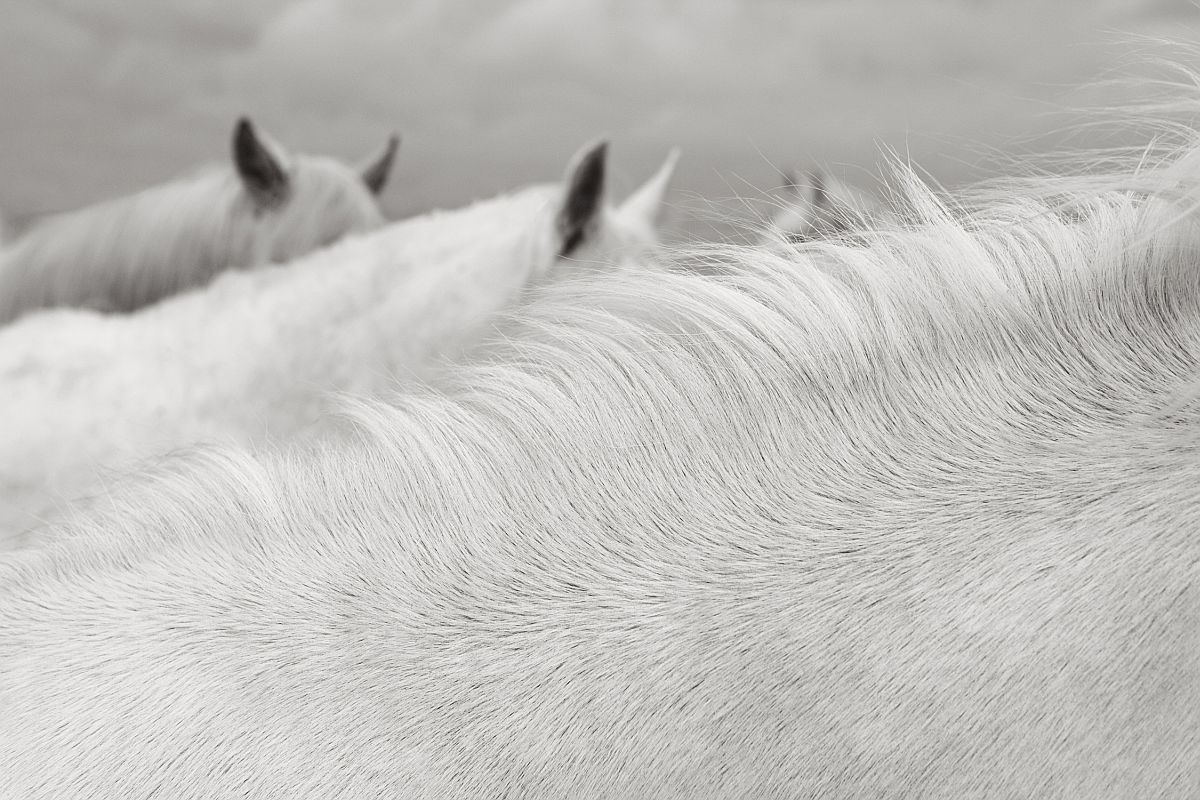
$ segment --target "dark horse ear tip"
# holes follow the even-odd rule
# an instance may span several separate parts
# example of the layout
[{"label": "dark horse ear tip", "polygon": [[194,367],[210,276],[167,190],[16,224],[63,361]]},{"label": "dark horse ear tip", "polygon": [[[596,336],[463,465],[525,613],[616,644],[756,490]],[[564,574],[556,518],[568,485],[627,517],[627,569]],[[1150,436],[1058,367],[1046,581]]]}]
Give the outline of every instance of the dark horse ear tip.
[{"label": "dark horse ear tip", "polygon": [[232,145],[234,164],[243,184],[261,208],[277,206],[287,197],[289,180],[285,168],[278,162],[265,142],[261,140],[248,116],[240,116],[237,121]]},{"label": "dark horse ear tip", "polygon": [[600,136],[590,141],[579,149],[576,153],[569,168],[571,172],[576,172],[585,165],[592,165],[599,161],[602,162],[606,160],[610,143],[607,136]]},{"label": "dark horse ear tip", "polygon": [[602,137],[585,146],[572,161],[567,179],[566,193],[557,220],[557,227],[560,239],[559,257],[564,257],[572,252],[587,238],[592,235],[602,209],[605,190],[608,140]]},{"label": "dark horse ear tip", "polygon": [[572,167],[572,180],[595,180],[595,174],[604,172],[607,163],[609,140],[605,137],[601,137],[586,145],[580,152]]},{"label": "dark horse ear tip", "polygon": [[400,145],[401,137],[398,132],[394,131],[389,135],[381,152],[374,156],[372,161],[360,167],[360,174],[368,189],[375,194],[380,194],[386,186],[391,168]]},{"label": "dark horse ear tip", "polygon": [[383,158],[388,158],[395,154],[402,142],[402,138],[399,132],[392,131],[387,137],[381,154]]},{"label": "dark horse ear tip", "polygon": [[233,143],[236,154],[240,155],[252,152],[260,147],[260,139],[255,126],[249,116],[243,115],[236,119],[233,135]]},{"label": "dark horse ear tip", "polygon": [[592,194],[597,195],[603,193],[609,143],[606,138],[599,138],[583,148],[573,162],[571,168],[569,192],[573,193]]},{"label": "dark horse ear tip", "polygon": [[610,140],[606,137],[600,137],[594,141],[588,149],[587,156],[591,158],[606,158],[610,145]]}]

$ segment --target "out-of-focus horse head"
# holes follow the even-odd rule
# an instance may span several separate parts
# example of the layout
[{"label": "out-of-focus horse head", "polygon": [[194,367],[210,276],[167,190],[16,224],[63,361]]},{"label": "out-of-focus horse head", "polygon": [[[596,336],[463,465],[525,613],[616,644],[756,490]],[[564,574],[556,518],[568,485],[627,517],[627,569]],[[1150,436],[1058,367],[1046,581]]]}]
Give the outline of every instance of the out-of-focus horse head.
[{"label": "out-of-focus horse head", "polygon": [[555,204],[549,225],[531,242],[533,249],[529,260],[544,274],[558,264],[569,264],[568,270],[577,274],[591,263],[608,270],[622,263],[641,263],[659,244],[658,232],[665,212],[665,195],[670,186],[680,155],[679,148],[672,149],[658,170],[619,205],[611,205],[608,194],[607,140],[597,140],[578,151],[568,165],[560,190],[562,199]]},{"label": "out-of-focus horse head", "polygon": [[782,205],[771,220],[762,243],[803,242],[840,235],[848,232],[875,227],[892,219],[892,214],[884,204],[869,194],[819,170],[807,171],[804,181],[798,181],[794,171],[783,172],[783,192]]},{"label": "out-of-focus horse head", "polygon": [[250,245],[248,263],[282,263],[335,241],[348,233],[367,230],[383,224],[376,199],[384,191],[400,141],[399,136],[392,133],[380,151],[353,167],[328,157],[292,155],[264,132],[258,130],[247,117],[237,122],[233,138],[233,162],[243,190],[243,200],[237,210],[256,220]]},{"label": "out-of-focus horse head", "polygon": [[48,217],[0,252],[0,323],[37,308],[71,306],[111,312],[129,312],[183,290],[205,284],[222,271],[285,262],[351,234],[374,229],[384,223],[376,198],[385,186],[400,140],[391,135],[381,151],[356,168],[331,158],[291,153],[244,117],[237,122],[232,139],[232,164],[76,211]]}]

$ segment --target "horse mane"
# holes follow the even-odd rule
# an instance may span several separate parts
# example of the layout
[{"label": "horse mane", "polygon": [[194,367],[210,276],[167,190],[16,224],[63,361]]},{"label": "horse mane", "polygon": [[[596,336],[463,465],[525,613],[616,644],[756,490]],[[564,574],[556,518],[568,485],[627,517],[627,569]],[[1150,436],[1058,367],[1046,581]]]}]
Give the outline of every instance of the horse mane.
[{"label": "horse mane", "polygon": [[76,211],[56,214],[39,221],[6,251],[0,275],[1,319],[7,321],[28,307],[38,307],[72,292],[72,286],[83,283],[75,292],[81,301],[91,296],[96,287],[88,286],[90,277],[101,275],[108,281],[115,272],[122,278],[117,284],[125,306],[134,307],[145,297],[172,291],[178,276],[156,267],[162,264],[201,263],[211,275],[224,263],[248,256],[248,231],[235,231],[233,207],[242,191],[231,170],[214,169],[197,176],[176,181]]},{"label": "horse mane", "polygon": [[[804,442],[823,450],[840,402],[853,398],[854,412],[903,407],[892,390],[922,395],[955,376],[956,362],[977,367],[982,355],[1022,342],[1030,348],[1064,348],[1063,356],[1111,366],[1118,385],[1120,365],[1180,370],[1162,383],[1191,380],[1183,364],[1162,361],[1175,332],[1164,323],[1200,311],[1200,301],[1189,258],[1171,258],[1199,242],[1194,222],[1177,220],[1173,203],[1126,191],[1076,193],[1070,215],[1044,197],[1057,195],[1046,178],[1029,197],[997,195],[967,211],[953,207],[901,169],[908,228],[867,233],[869,247],[819,241],[785,251],[723,245],[678,250],[669,271],[629,271],[568,281],[541,289],[536,300],[505,318],[481,363],[459,365],[432,386],[414,386],[387,401],[346,398],[348,416],[362,430],[352,446],[341,440],[261,465],[236,449],[213,451],[212,463],[157,481],[150,497],[179,499],[183,506],[154,512],[196,520],[228,512],[197,487],[214,482],[255,508],[286,503],[290,520],[321,517],[327,500],[289,485],[319,478],[352,493],[356,481],[379,495],[382,508],[415,491],[466,503],[453,487],[480,489],[453,470],[490,475],[523,443],[612,435],[606,451],[638,437],[621,433],[625,421],[679,420],[679,442],[702,435],[692,421],[706,418],[705,403],[725,408],[732,428],[713,437],[720,442],[750,435],[738,429],[746,420],[787,418],[805,428]],[[540,462],[521,474],[526,481],[574,467],[582,452],[537,447]],[[142,516],[147,497],[137,493],[137,507],[121,505],[110,521]],[[1022,388],[1038,385],[1038,364],[1030,364]],[[917,385],[906,390],[892,379],[902,373]],[[864,357],[880,371],[869,378],[861,370]],[[1128,340],[1113,341],[1113,328],[1131,332]],[[360,497],[363,514],[381,511]],[[1038,395],[1055,391],[1049,379]]]}]

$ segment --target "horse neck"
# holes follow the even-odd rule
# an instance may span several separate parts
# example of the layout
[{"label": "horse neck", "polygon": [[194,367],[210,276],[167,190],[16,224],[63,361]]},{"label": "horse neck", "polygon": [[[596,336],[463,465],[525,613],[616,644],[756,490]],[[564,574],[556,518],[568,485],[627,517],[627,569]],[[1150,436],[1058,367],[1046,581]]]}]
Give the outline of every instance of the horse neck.
[{"label": "horse neck", "polygon": [[235,177],[227,169],[145,190],[137,194],[52,218],[30,230],[6,251],[3,282],[10,295],[32,305],[85,304],[94,299],[114,310],[130,310],[204,281],[225,267],[248,263],[252,256],[251,218],[238,212],[241,193]]},{"label": "horse neck", "polygon": [[[205,291],[173,302],[163,313],[184,318],[164,321],[183,332],[220,329],[223,333],[180,349],[199,352],[199,358],[232,365],[229,379],[212,381],[219,390],[239,393],[238,403],[256,408],[270,417],[273,436],[311,425],[329,392],[350,391],[374,394],[398,383],[420,382],[431,363],[449,355],[487,319],[510,303],[522,285],[524,265],[516,256],[529,211],[521,202],[511,206],[501,199],[458,211],[430,214],[383,228],[281,266],[224,275]],[[250,384],[241,365],[246,361],[247,342],[253,342]]]},{"label": "horse neck", "polygon": [[542,242],[542,231],[549,228],[548,208],[555,191],[547,187],[532,187],[450,212],[438,212],[396,225],[387,237],[393,260],[404,264],[409,273],[400,280],[391,275],[391,294],[373,310],[372,323],[389,344],[389,369],[402,383],[423,382],[439,372],[441,363],[459,358],[497,321],[497,315],[521,301],[532,285],[543,279],[554,254]]},{"label": "horse neck", "polygon": [[[1200,299],[1189,259],[1177,257],[1196,235],[1162,237],[1155,246],[1138,245],[1129,258],[1117,258],[1115,248],[1124,247],[1118,225],[1132,225],[1133,207],[1081,231],[1056,223],[1009,232],[1001,225],[976,234],[935,227],[917,246],[901,250],[829,248],[823,253],[842,268],[791,263],[734,278],[726,288],[692,276],[626,277],[560,290],[572,302],[509,334],[518,354],[538,353],[538,374],[557,376],[544,382],[512,368],[501,382],[464,369],[455,382],[497,405],[475,403],[471,431],[487,440],[515,442],[531,462],[512,472],[533,485],[543,476],[580,475],[578,487],[554,486],[560,498],[594,486],[625,486],[620,441],[688,445],[698,457],[691,480],[720,486],[724,476],[756,473],[766,452],[818,510],[830,502],[804,487],[838,487],[845,492],[846,527],[898,520],[919,529],[922,514],[945,513],[957,496],[984,519],[1052,519],[1063,512],[1029,492],[1029,475],[1076,498],[1117,482],[1153,490],[1152,474],[1128,469],[1133,452],[1168,453],[1162,410],[1193,393],[1200,362]],[[405,410],[398,440],[383,433],[388,425],[370,425],[398,454],[429,450],[423,418],[445,438],[433,463],[416,463],[404,481],[420,482],[422,473],[445,490],[441,459],[458,464],[459,453],[478,452],[480,441],[460,440],[441,423],[462,409],[416,402]],[[565,336],[589,327],[601,336],[575,338],[622,371],[588,373],[574,352],[556,351],[542,329]],[[1154,492],[1167,503],[1196,502],[1193,488],[1177,482]],[[608,306],[623,309],[635,325],[589,315]],[[549,451],[528,442],[573,442],[580,446]],[[633,471],[671,470],[652,458]],[[789,437],[779,440],[778,420],[789,420]],[[1093,471],[1077,469],[1082,459],[1095,465]],[[1174,467],[1196,472],[1186,458]],[[637,487],[627,497],[638,506]]]}]

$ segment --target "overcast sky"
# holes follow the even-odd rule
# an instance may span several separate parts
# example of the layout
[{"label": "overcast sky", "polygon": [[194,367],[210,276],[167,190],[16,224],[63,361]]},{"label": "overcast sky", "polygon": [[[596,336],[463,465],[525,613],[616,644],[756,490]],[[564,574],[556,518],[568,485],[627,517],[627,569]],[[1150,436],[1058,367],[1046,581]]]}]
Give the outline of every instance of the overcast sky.
[{"label": "overcast sky", "polygon": [[671,145],[684,147],[678,186],[689,196],[715,199],[757,193],[778,183],[774,167],[823,161],[854,179],[878,164],[880,144],[899,149],[947,184],[979,176],[990,148],[1010,150],[1063,122],[1052,113],[1057,104],[1080,99],[1070,88],[1106,76],[1131,57],[1130,34],[1194,39],[1200,11],[1188,0],[377,0],[0,0],[0,206],[9,215],[68,208],[152,184],[226,156],[233,120],[245,112],[293,149],[357,158],[380,145],[391,128],[405,137],[385,205],[394,217],[458,204],[526,183],[556,179],[575,148],[601,132],[610,135],[617,187],[629,187],[654,168]]}]

